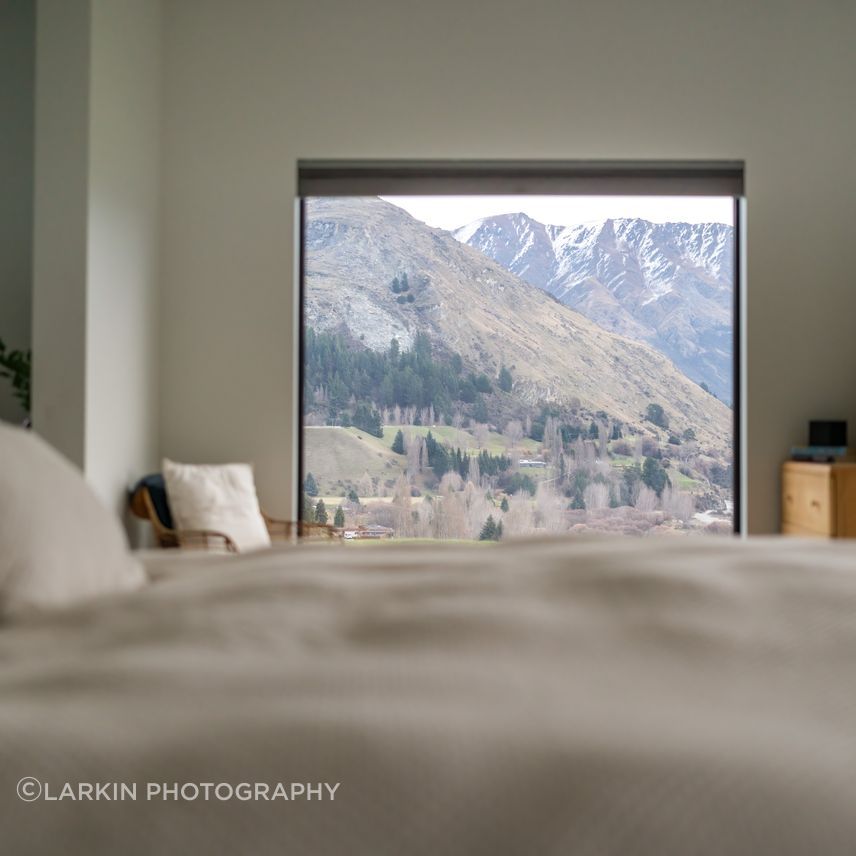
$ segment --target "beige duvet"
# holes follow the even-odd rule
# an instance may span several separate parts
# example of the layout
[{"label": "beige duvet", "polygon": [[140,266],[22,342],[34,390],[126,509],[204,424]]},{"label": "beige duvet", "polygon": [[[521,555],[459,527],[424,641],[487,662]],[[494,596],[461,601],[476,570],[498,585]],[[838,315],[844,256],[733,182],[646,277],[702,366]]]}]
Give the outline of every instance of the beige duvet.
[{"label": "beige duvet", "polygon": [[[523,542],[496,547],[307,547],[232,559],[180,561],[164,554],[150,565],[160,580],[139,594],[0,628],[0,850],[4,853],[471,854],[643,854],[647,856],[856,854],[856,546],[800,541],[651,540]],[[339,783],[334,800],[146,799],[146,784],[203,783]],[[15,784],[28,775],[60,795],[64,783],[137,783],[137,800],[18,799]]]}]

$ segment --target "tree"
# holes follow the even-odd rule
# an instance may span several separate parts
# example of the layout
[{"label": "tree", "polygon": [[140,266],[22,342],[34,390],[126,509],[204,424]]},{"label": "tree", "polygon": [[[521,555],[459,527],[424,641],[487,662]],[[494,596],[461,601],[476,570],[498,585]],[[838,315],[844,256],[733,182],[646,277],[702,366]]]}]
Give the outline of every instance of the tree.
[{"label": "tree", "polygon": [[352,421],[354,426],[375,436],[381,438],[383,437],[383,427],[381,421],[380,413],[372,407],[363,403],[359,403],[354,412]]},{"label": "tree", "polygon": [[495,541],[499,539],[499,534],[496,523],[492,515],[489,515],[481,530],[479,537],[479,541]]},{"label": "tree", "polygon": [[483,398],[479,396],[474,404],[473,411],[473,416],[477,422],[481,422],[486,423],[489,418],[487,407]]},{"label": "tree", "polygon": [[309,497],[303,492],[301,500],[301,506],[300,519],[308,523],[315,522],[315,510]]},{"label": "tree", "polygon": [[359,497],[355,489],[351,488],[347,494],[347,499],[351,502],[355,504],[359,504]]},{"label": "tree", "polygon": [[328,514],[323,499],[319,499],[317,504],[315,507],[315,522],[322,524],[326,524],[328,521]]},{"label": "tree", "polygon": [[500,506],[501,511],[505,512],[509,512],[509,504],[507,496],[503,496]]},{"label": "tree", "polygon": [[313,475],[310,471],[304,481],[304,490],[307,495],[313,497],[318,495],[318,491],[317,484]]},{"label": "tree", "polygon": [[656,426],[667,430],[669,426],[669,420],[664,410],[661,405],[654,403],[650,403],[647,408],[646,415],[646,419]]},{"label": "tree", "polygon": [[684,441],[692,441],[696,440],[696,434],[692,428],[688,428],[683,431],[682,437]]},{"label": "tree", "polygon": [[642,470],[642,479],[643,483],[656,493],[658,498],[669,481],[665,470],[655,458],[650,457],[646,457]]},{"label": "tree", "polygon": [[505,392],[510,392],[513,384],[513,379],[510,371],[504,366],[502,366],[498,378],[498,385],[501,390]]},{"label": "tree", "polygon": [[513,420],[509,420],[504,429],[504,434],[510,449],[513,450],[522,439],[523,435],[523,426],[520,420],[515,419]]},{"label": "tree", "polygon": [[337,507],[334,517],[334,526],[338,528],[344,527],[345,523],[345,516],[344,511],[341,505]]},{"label": "tree", "polygon": [[394,453],[402,455],[405,454],[405,450],[404,437],[403,432],[399,429],[396,435],[391,448]]},{"label": "tree", "polygon": [[486,374],[482,373],[477,376],[471,374],[471,379],[477,391],[481,393],[488,394],[492,393],[492,386],[489,379]]}]

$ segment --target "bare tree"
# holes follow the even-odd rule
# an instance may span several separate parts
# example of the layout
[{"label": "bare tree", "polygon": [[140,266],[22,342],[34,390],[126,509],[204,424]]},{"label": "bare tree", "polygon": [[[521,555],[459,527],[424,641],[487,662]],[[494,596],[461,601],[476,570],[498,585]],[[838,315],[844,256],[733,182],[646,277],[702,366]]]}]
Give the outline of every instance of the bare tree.
[{"label": "bare tree", "polygon": [[406,470],[408,475],[411,479],[420,473],[426,462],[425,441],[423,437],[418,435],[408,436],[406,449],[407,459]]},{"label": "bare tree", "polygon": [[469,458],[468,479],[476,488],[480,486],[481,479],[479,461],[477,456],[473,456]]},{"label": "bare tree", "polygon": [[507,422],[504,430],[504,434],[510,450],[514,449],[523,437],[523,426],[520,420],[515,419]]},{"label": "bare tree", "polygon": [[650,488],[645,485],[641,485],[638,490],[638,494],[635,501],[635,507],[638,511],[649,512],[656,511],[658,507],[659,501],[656,493]]},{"label": "bare tree", "polygon": [[545,421],[544,434],[542,444],[546,454],[551,460],[556,461],[563,450],[563,444],[561,436],[561,430],[559,422],[549,415]]},{"label": "bare tree", "polygon": [[522,490],[508,498],[509,510],[502,516],[503,530],[503,537],[510,537],[530,535],[535,531],[534,504],[528,492]]},{"label": "bare tree", "polygon": [[358,492],[360,497],[373,497],[375,492],[373,482],[368,472],[366,470],[358,483]]},{"label": "bare tree", "polygon": [[556,532],[565,531],[568,526],[564,512],[566,500],[557,493],[549,483],[540,482],[535,495],[536,525],[548,532]]},{"label": "bare tree", "polygon": [[479,449],[483,449],[487,446],[489,439],[489,429],[487,425],[483,423],[476,423],[473,432],[476,444]]},{"label": "bare tree", "polygon": [[400,537],[411,537],[413,530],[413,522],[411,512],[411,487],[410,482],[406,475],[402,474],[396,482],[392,500],[392,505],[394,514],[396,535]]},{"label": "bare tree", "polygon": [[695,501],[690,493],[667,486],[663,491],[662,498],[662,506],[663,510],[667,515],[680,521],[685,522],[691,519],[695,511]]},{"label": "bare tree", "polygon": [[587,510],[603,509],[609,507],[610,493],[609,485],[601,482],[591,482],[585,489],[583,493],[583,499]]}]

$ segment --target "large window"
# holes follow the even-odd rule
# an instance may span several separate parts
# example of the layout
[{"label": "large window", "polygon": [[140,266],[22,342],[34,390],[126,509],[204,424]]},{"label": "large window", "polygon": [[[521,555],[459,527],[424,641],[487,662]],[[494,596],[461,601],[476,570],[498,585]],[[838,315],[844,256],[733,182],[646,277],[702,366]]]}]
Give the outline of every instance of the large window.
[{"label": "large window", "polygon": [[336,525],[348,541],[378,538],[496,540],[542,532],[605,532],[631,535],[729,533],[735,530],[738,468],[737,202],[741,172],[733,166],[595,170],[569,166],[542,172],[497,167],[488,174],[457,165],[454,170],[401,168],[399,172],[313,168],[303,177],[301,211],[301,505],[303,518]]}]

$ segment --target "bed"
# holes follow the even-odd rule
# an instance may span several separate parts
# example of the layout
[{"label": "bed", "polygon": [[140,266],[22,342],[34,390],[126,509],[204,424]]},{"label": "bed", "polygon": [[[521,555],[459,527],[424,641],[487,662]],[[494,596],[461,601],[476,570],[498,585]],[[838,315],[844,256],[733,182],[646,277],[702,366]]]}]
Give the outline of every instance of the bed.
[{"label": "bed", "polygon": [[[9,621],[0,630],[0,731],[3,849],[7,853],[488,854],[801,854],[853,854],[856,837],[856,546],[806,541],[654,538],[641,540],[547,539],[490,546],[309,545],[234,557],[181,556],[174,550],[146,556],[151,585],[84,605]],[[274,800],[145,798],[147,783],[337,783],[334,798]],[[26,775],[60,794],[64,783],[138,783],[137,799],[17,799],[16,784]]]}]

